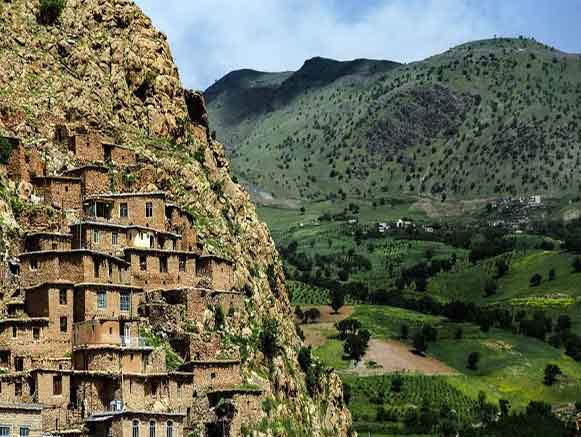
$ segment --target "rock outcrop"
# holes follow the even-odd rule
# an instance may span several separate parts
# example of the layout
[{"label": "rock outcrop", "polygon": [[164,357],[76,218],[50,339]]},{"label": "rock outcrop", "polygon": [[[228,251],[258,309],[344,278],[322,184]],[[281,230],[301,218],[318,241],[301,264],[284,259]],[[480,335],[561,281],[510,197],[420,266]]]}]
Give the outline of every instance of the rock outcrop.
[{"label": "rock outcrop", "polygon": [[[262,386],[269,395],[269,401],[248,432],[257,435],[281,435],[346,436],[351,434],[351,418],[343,400],[341,382],[332,371],[318,371],[315,389],[307,390],[304,374],[296,360],[301,341],[298,337],[285,287],[281,264],[267,227],[260,221],[246,191],[232,181],[222,145],[210,139],[204,101],[199,93],[186,92],[183,88],[166,39],[136,5],[127,0],[67,0],[63,13],[53,25],[42,25],[37,22],[38,1],[15,0],[0,3],[0,54],[0,135],[18,137],[24,142],[27,155],[39,154],[50,173],[67,171],[75,166],[74,156],[59,139],[57,128],[65,126],[72,131],[96,132],[135,149],[140,166],[136,171],[128,169],[116,175],[116,189],[130,191],[166,190],[173,201],[194,217],[199,239],[208,251],[236,260],[234,285],[246,295],[245,307],[239,318],[226,325],[221,335],[225,350],[234,343],[241,351],[244,383]],[[59,214],[18,200],[20,195],[31,196],[26,187],[11,186],[2,178],[2,216],[21,223],[31,223],[46,215],[46,227],[55,226]],[[277,350],[274,357],[266,357],[259,344],[266,325],[276,327]],[[5,264],[16,251],[13,226],[2,232]]]}]

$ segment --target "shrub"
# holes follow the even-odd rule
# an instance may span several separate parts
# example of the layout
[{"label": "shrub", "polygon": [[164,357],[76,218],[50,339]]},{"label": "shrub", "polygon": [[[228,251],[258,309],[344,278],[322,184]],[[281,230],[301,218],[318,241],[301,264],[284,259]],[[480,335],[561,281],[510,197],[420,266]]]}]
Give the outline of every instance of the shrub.
[{"label": "shrub", "polygon": [[477,366],[480,358],[478,352],[471,352],[468,357],[467,368],[471,370],[477,370]]},{"label": "shrub", "polygon": [[573,261],[572,265],[575,273],[577,273],[581,272],[581,257],[577,256]]},{"label": "shrub", "polygon": [[542,281],[542,277],[540,274],[536,273],[530,278],[530,285],[531,287],[535,287],[540,285]]},{"label": "shrub", "polygon": [[331,302],[331,306],[333,310],[335,313],[339,313],[339,311],[342,307],[344,305],[345,299],[345,295],[342,289],[334,289],[332,295]]},{"label": "shrub", "polygon": [[39,12],[38,17],[39,22],[43,24],[54,24],[61,15],[65,5],[65,0],[41,0]]},{"label": "shrub", "polygon": [[548,364],[545,369],[544,374],[544,384],[548,386],[552,386],[556,381],[558,376],[562,374],[562,372],[560,368],[556,365],[552,364]]},{"label": "shrub", "polygon": [[400,374],[396,374],[392,379],[391,384],[391,391],[396,393],[400,393],[402,389],[404,382],[403,378]]},{"label": "shrub", "polygon": [[268,319],[264,322],[262,331],[260,332],[259,341],[260,349],[265,356],[269,359],[271,359],[277,354],[279,349],[278,340],[278,325],[276,321],[272,319]]},{"label": "shrub", "polygon": [[417,353],[423,354],[427,349],[427,343],[425,338],[421,333],[417,333],[414,337],[413,341],[413,345],[414,349]]},{"label": "shrub", "polygon": [[311,366],[312,362],[311,352],[311,348],[301,347],[298,354],[298,361],[300,366],[302,370],[306,373]]}]

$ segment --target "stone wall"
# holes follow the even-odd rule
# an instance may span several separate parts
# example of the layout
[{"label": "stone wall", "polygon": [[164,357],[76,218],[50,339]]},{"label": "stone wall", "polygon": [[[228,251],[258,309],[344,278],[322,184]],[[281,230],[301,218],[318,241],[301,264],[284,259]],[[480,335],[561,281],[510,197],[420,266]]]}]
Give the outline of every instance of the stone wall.
[{"label": "stone wall", "polygon": [[196,250],[198,241],[197,232],[193,225],[192,218],[189,214],[174,205],[166,207],[166,212],[168,217],[169,223],[168,227],[171,231],[181,235],[181,239],[177,243],[177,249],[184,251],[192,251]]},{"label": "stone wall", "polygon": [[72,236],[68,234],[56,233],[32,233],[25,236],[24,245],[24,251],[29,252],[48,251],[52,250],[61,251],[71,250],[71,244]]},{"label": "stone wall", "polygon": [[[130,257],[130,265],[131,284],[149,290],[181,287],[190,287],[194,285],[196,280],[196,261],[197,255],[190,253],[182,253],[170,251],[150,250],[143,250],[131,248],[125,251]],[[180,271],[180,264],[185,267],[185,271]],[[162,265],[167,267],[167,269],[162,269]]]},{"label": "stone wall", "polygon": [[194,382],[196,389],[204,391],[225,388],[230,388],[238,386],[242,383],[240,372],[240,361],[217,361],[192,361],[186,365],[187,370],[193,372],[194,376]]},{"label": "stone wall", "polygon": [[[132,318],[137,315],[137,311],[140,301],[140,289],[136,289],[119,285],[113,285],[83,284],[76,287],[75,304],[75,321],[78,322],[94,318],[115,318],[119,317]],[[121,295],[129,295],[129,311],[121,311]],[[104,308],[99,308],[98,296],[100,292],[105,292],[105,304]]]},{"label": "stone wall", "polygon": [[0,403],[31,403],[32,401],[29,379],[21,374],[0,374],[0,384],[2,389],[0,392]]},{"label": "stone wall", "polygon": [[113,163],[118,166],[132,166],[136,164],[136,155],[135,151],[123,146],[109,144],[107,143],[103,143],[105,158]]},{"label": "stone wall", "polygon": [[64,173],[71,176],[79,177],[81,180],[82,196],[90,196],[109,192],[111,187],[111,183],[108,168],[97,165],[89,165],[80,167]]},{"label": "stone wall", "polygon": [[199,263],[200,276],[205,276],[210,279],[213,289],[218,290],[224,290],[228,291],[232,288],[233,280],[233,268],[232,263],[219,257],[207,256],[201,256]]},{"label": "stone wall", "polygon": [[75,134],[69,140],[69,150],[71,150],[76,158],[81,162],[88,163],[104,161],[105,156],[100,137],[99,135],[91,133]]},{"label": "stone wall", "polygon": [[20,435],[20,427],[25,427],[29,429],[28,437],[41,437],[42,433],[42,418],[40,409],[26,408],[19,409],[15,407],[0,406],[0,422],[2,425],[11,427],[11,432],[10,437],[14,436],[15,437]]},{"label": "stone wall", "polygon": [[[136,225],[159,230],[166,230],[165,221],[165,195],[153,193],[134,194],[129,193],[124,195],[106,196],[101,196],[93,199],[102,199],[112,202],[112,213],[110,222],[125,225]],[[121,206],[127,205],[127,215],[123,217],[121,213]],[[151,203],[151,217],[146,212],[147,203]]]},{"label": "stone wall", "polygon": [[46,177],[36,177],[32,179],[36,195],[42,198],[45,204],[58,208],[68,210],[72,209],[81,210],[81,180],[77,178],[48,176]]}]

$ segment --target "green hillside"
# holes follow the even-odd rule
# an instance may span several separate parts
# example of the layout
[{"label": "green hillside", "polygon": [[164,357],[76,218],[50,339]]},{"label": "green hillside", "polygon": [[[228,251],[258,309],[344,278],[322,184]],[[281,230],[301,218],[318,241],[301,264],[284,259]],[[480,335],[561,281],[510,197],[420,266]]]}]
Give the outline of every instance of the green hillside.
[{"label": "green hillside", "polygon": [[212,125],[221,133],[219,139],[234,148],[231,152],[233,172],[257,191],[265,191],[280,199],[314,200],[337,199],[380,199],[388,195],[403,194],[465,199],[505,194],[515,195],[537,193],[552,195],[577,192],[581,176],[574,170],[580,161],[581,126],[578,108],[581,101],[581,56],[564,53],[529,39],[496,39],[468,43],[423,61],[407,65],[378,61],[363,60],[344,63],[317,58],[309,61],[296,73],[262,73],[245,70],[230,74],[206,91]]}]

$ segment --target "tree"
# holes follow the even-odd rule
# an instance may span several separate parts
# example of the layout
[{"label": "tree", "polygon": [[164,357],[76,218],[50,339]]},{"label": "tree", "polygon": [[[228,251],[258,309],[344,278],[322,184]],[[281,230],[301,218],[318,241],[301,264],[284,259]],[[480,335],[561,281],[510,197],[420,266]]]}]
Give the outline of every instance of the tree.
[{"label": "tree", "polygon": [[271,359],[277,354],[279,350],[278,339],[278,324],[276,320],[272,319],[266,319],[263,323],[263,327],[260,333],[259,337],[259,341],[260,349],[267,359]]},{"label": "tree", "polygon": [[500,399],[499,402],[499,404],[501,416],[506,417],[509,415],[509,411],[511,406],[509,401],[505,399]]},{"label": "tree", "polygon": [[347,356],[355,361],[359,361],[364,355],[368,347],[369,337],[360,332],[359,334],[352,334],[348,335],[345,341],[344,347],[344,351]]},{"label": "tree", "polygon": [[427,343],[425,338],[423,334],[422,333],[418,333],[414,336],[413,341],[413,346],[415,351],[421,355],[422,355],[426,352],[427,348]]},{"label": "tree", "polygon": [[437,339],[437,333],[438,335],[437,329],[428,324],[426,324],[422,326],[422,328],[421,332],[427,342],[435,342]]},{"label": "tree", "polygon": [[409,329],[408,325],[404,324],[403,323],[400,327],[400,339],[403,340],[407,340],[409,337]]},{"label": "tree", "polygon": [[304,323],[309,323],[309,320],[313,322],[319,320],[321,315],[320,311],[316,308],[312,308],[307,310],[304,312]]},{"label": "tree", "polygon": [[558,317],[557,324],[557,332],[562,333],[568,332],[571,328],[571,318],[567,315],[561,315]]},{"label": "tree", "polygon": [[488,278],[485,282],[484,288],[485,296],[488,297],[495,295],[497,291],[497,284],[495,280],[491,278]]},{"label": "tree", "polygon": [[477,370],[477,367],[480,357],[478,352],[471,352],[468,357],[467,364],[467,368],[471,370]]},{"label": "tree", "polygon": [[404,382],[403,377],[399,374],[395,374],[392,379],[391,382],[391,391],[396,393],[400,393],[402,389]]},{"label": "tree", "polygon": [[345,301],[345,295],[343,291],[339,288],[335,288],[332,294],[331,302],[331,306],[335,313],[336,314],[338,314]]},{"label": "tree", "polygon": [[581,271],[581,257],[577,256],[578,257],[575,257],[572,263],[573,269],[575,273],[580,273]]},{"label": "tree", "polygon": [[295,315],[298,320],[301,321],[304,319],[304,314],[300,306],[297,306],[295,309]]},{"label": "tree", "polygon": [[301,347],[298,354],[298,361],[300,366],[302,370],[306,373],[311,366],[312,362],[311,352],[311,348],[310,345],[307,349],[307,347]]},{"label": "tree", "polygon": [[536,273],[530,278],[530,285],[531,287],[535,287],[540,285],[542,281],[542,277],[540,274]]},{"label": "tree", "polygon": [[458,328],[455,333],[454,339],[455,338],[457,340],[461,340],[463,337],[463,332],[462,328]]},{"label": "tree", "polygon": [[548,386],[552,386],[556,381],[558,376],[563,374],[561,370],[557,365],[553,364],[548,364],[545,369],[544,374],[544,384]]},{"label": "tree", "polygon": [[508,264],[505,259],[500,259],[495,262],[496,269],[496,277],[497,279],[502,277],[508,272],[509,268]]},{"label": "tree", "polygon": [[556,271],[553,267],[552,269],[550,269],[548,277],[549,281],[554,281],[556,278]]},{"label": "tree", "polygon": [[40,0],[40,7],[38,17],[38,21],[42,24],[54,24],[61,15],[65,5],[65,0]]}]

